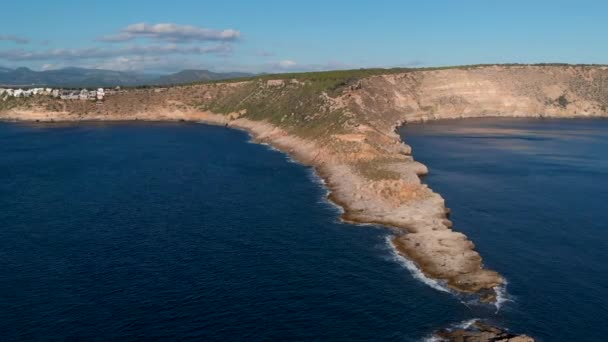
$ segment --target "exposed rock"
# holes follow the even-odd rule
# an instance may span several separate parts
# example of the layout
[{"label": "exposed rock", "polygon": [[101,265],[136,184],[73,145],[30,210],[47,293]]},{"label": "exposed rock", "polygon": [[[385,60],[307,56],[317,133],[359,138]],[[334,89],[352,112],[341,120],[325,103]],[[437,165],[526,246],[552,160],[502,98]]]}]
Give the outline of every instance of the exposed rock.
[{"label": "exposed rock", "polygon": [[463,342],[534,342],[534,339],[526,335],[520,335],[511,333],[503,329],[499,328],[477,321],[465,328],[451,329],[445,329],[439,331],[434,335],[444,341]]}]

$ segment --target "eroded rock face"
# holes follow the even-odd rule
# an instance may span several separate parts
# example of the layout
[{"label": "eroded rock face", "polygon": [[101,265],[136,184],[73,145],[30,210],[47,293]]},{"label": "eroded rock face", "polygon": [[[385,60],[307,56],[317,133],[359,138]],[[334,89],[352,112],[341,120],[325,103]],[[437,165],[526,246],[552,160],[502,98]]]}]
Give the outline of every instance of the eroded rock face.
[{"label": "eroded rock face", "polygon": [[436,332],[434,336],[442,341],[459,342],[534,342],[534,339],[526,335],[520,335],[511,333],[503,329],[497,328],[479,321],[476,321],[468,327],[456,329],[446,329]]}]

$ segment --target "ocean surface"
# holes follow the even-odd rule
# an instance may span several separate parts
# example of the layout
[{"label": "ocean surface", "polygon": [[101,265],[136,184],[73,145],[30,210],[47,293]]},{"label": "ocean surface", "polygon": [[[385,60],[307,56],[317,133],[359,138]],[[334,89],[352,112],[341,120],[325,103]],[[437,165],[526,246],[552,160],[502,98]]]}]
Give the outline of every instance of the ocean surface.
[{"label": "ocean surface", "polygon": [[91,340],[278,341],[420,341],[437,329],[478,318],[550,341],[603,341],[608,334],[606,326],[608,289],[608,210],[608,121],[554,121],[490,120],[411,125],[401,131],[419,159],[432,169],[425,181],[446,198],[456,229],[465,232],[477,245],[488,266],[504,274],[509,282],[505,302],[499,307],[479,305],[427,285],[387,244],[388,230],[340,223],[338,209],[326,201],[324,188],[310,169],[290,161],[284,154],[251,142],[244,132],[192,123],[126,123],[69,125],[59,124],[33,125],[0,123],[0,336],[2,341]]},{"label": "ocean surface", "polygon": [[507,296],[510,301],[503,304],[495,319],[515,331],[527,333],[544,341],[608,341],[608,209],[608,120],[594,119],[566,120],[544,119],[482,119],[476,120],[454,120],[405,126],[399,133],[413,148],[414,157],[429,166],[431,173],[423,180],[443,196],[451,210],[455,229],[463,232],[475,243],[487,266],[500,272],[508,279]]}]

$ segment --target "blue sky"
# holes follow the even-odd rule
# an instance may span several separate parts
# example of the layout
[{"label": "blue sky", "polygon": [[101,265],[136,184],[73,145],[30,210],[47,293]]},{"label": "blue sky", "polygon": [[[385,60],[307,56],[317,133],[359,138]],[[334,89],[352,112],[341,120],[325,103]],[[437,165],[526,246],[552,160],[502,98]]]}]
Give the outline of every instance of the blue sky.
[{"label": "blue sky", "polygon": [[187,68],[200,68],[223,71],[273,72],[367,67],[430,66],[487,63],[526,63],[549,62],[608,64],[608,46],[605,39],[608,28],[608,2],[604,1],[371,1],[261,1],[137,1],[81,1],[55,0],[35,2],[15,1],[3,3],[0,15],[0,65],[9,67],[26,66],[37,70],[74,66],[155,72],[171,72]]}]

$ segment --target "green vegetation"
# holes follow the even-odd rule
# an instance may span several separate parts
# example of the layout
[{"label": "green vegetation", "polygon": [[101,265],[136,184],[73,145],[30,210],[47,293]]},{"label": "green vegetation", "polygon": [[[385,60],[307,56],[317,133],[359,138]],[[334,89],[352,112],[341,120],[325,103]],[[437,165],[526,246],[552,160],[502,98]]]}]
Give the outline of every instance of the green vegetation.
[{"label": "green vegetation", "polygon": [[561,95],[557,100],[558,105],[563,108],[566,108],[570,102],[569,101],[566,97],[565,95]]},{"label": "green vegetation", "polygon": [[332,96],[349,84],[350,80],[337,76],[324,75],[324,77],[295,82],[283,80],[282,84],[270,84],[265,80],[257,80],[242,86],[236,91],[229,92],[224,96],[219,96],[212,101],[200,106],[205,110],[210,110],[217,113],[227,113],[245,111],[248,118],[255,120],[265,120],[278,126],[286,128],[298,128],[298,134],[302,136],[314,136],[323,134],[339,132],[348,118],[343,110],[331,110],[329,101],[325,95]]},{"label": "green vegetation", "polygon": [[7,96],[3,97],[0,97],[0,111],[10,110],[15,108],[26,109],[30,108],[32,103],[32,98],[18,97]]},{"label": "green vegetation", "polygon": [[313,81],[329,79],[356,80],[372,76],[421,71],[431,71],[455,69],[468,70],[472,69],[497,66],[502,67],[544,66],[553,67],[577,67],[582,68],[607,66],[602,64],[578,64],[556,63],[547,63],[529,64],[512,63],[508,64],[480,64],[456,66],[423,67],[415,68],[367,68],[344,70],[321,71],[288,73],[266,74],[262,74],[248,77],[244,77],[220,80],[215,80],[203,82],[196,82],[192,84],[211,83],[220,83],[237,82],[251,80],[270,80],[281,79],[285,80],[292,79],[296,79],[301,81],[308,80]]},{"label": "green vegetation", "polygon": [[375,158],[375,159],[368,161],[357,162],[357,169],[361,175],[368,179],[375,180],[398,180],[402,178],[401,174],[397,172],[386,169],[386,165],[388,165],[392,162],[399,162],[399,160],[392,159],[386,158]]},{"label": "green vegetation", "polygon": [[[201,109],[208,110],[218,113],[229,113],[246,111],[246,117],[255,120],[264,120],[286,129],[297,128],[296,134],[303,136],[313,136],[339,133],[350,118],[347,109],[331,110],[331,98],[335,98],[345,90],[356,85],[359,80],[373,76],[421,71],[429,71],[453,69],[459,69],[466,70],[478,68],[497,66],[498,65],[469,65],[426,68],[361,69],[314,72],[273,74],[227,80],[204,82],[220,87],[219,83],[248,82],[235,91],[228,92],[223,96],[216,96],[214,100],[200,105]],[[550,64],[536,64],[536,66],[577,67],[590,67],[586,65]],[[563,96],[556,100],[559,106],[566,108],[569,103],[567,97]],[[525,64],[502,64],[501,67],[516,67],[529,66]]]}]

